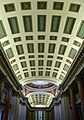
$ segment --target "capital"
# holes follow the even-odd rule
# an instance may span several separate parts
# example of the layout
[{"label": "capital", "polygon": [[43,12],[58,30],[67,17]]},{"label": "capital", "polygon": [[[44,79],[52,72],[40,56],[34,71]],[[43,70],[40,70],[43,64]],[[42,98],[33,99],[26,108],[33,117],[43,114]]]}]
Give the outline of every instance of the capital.
[{"label": "capital", "polygon": [[75,79],[77,83],[79,83],[84,82],[83,79],[84,76],[82,75],[78,75],[74,77],[76,78]]},{"label": "capital", "polygon": [[5,82],[7,80],[7,76],[5,75],[1,75],[0,78],[0,83]]}]

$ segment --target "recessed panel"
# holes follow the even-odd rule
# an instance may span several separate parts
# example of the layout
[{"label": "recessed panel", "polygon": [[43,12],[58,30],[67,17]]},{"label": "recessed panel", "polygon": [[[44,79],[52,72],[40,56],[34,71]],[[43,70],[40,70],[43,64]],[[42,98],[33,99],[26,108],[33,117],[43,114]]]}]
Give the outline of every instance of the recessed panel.
[{"label": "recessed panel", "polygon": [[54,53],[56,44],[54,44],[50,43],[49,46],[48,53]]},{"label": "recessed panel", "polygon": [[48,55],[48,58],[53,58],[53,56],[52,55]]},{"label": "recessed panel", "polygon": [[15,61],[16,63],[16,59],[13,59],[11,62],[12,65]]},{"label": "recessed panel", "polygon": [[57,75],[57,73],[55,72],[53,72],[52,77],[56,77]]},{"label": "recessed panel", "polygon": [[83,19],[80,25],[79,29],[77,33],[77,36],[83,39],[84,37],[84,21]]},{"label": "recessed panel", "polygon": [[23,54],[24,54],[23,46],[21,45],[16,45],[16,47],[18,55]]},{"label": "recessed panel", "polygon": [[65,79],[63,78],[65,77],[61,74],[59,78],[61,80]]},{"label": "recessed panel", "polygon": [[31,44],[27,44],[28,53],[34,53],[34,48],[33,43],[29,43]]},{"label": "recessed panel", "polygon": [[70,5],[69,11],[75,12],[79,12],[80,6],[80,4],[76,4],[72,3]]},{"label": "recessed panel", "polygon": [[13,52],[11,48],[8,48],[6,51],[7,55],[9,59],[13,57],[14,57],[14,56]]},{"label": "recessed panel", "polygon": [[38,55],[38,58],[44,58],[44,55]]},{"label": "recessed panel", "polygon": [[23,76],[19,75],[17,76],[18,80],[21,80],[23,78],[21,77]]},{"label": "recessed panel", "polygon": [[71,49],[68,56],[69,57],[73,59],[75,56],[77,52],[77,50],[73,48],[71,48]]},{"label": "recessed panel", "polygon": [[15,11],[15,7],[14,3],[12,3],[4,5],[5,9],[6,12],[10,12]]},{"label": "recessed panel", "polygon": [[41,76],[43,75],[43,71],[38,71],[38,75]]},{"label": "recessed panel", "polygon": [[20,32],[19,29],[18,20],[17,22],[17,17],[11,17],[13,18],[8,18],[9,23],[11,30],[12,34],[15,34]]},{"label": "recessed panel", "polygon": [[56,60],[55,67],[60,68],[61,62],[57,61]]},{"label": "recessed panel", "polygon": [[32,26],[32,17],[30,16],[23,16],[23,20],[24,24],[25,32],[32,32],[33,31]]},{"label": "recessed panel", "polygon": [[73,63],[68,59],[65,61],[70,64]]},{"label": "recessed panel", "polygon": [[69,67],[66,63],[63,68],[63,70],[68,71]]},{"label": "recessed panel", "polygon": [[80,47],[81,43],[75,40],[74,40],[73,44],[78,47]]},{"label": "recessed panel", "polygon": [[2,43],[3,47],[4,47],[10,44],[9,40],[6,41]]},{"label": "recessed panel", "polygon": [[26,36],[26,40],[33,40],[33,36]]},{"label": "recessed panel", "polygon": [[24,10],[31,10],[31,2],[21,2],[21,9]]},{"label": "recessed panel", "polygon": [[64,57],[57,56],[57,59],[62,60],[63,58]]},{"label": "recessed panel", "polygon": [[50,36],[50,40],[57,40],[57,36]]},{"label": "recessed panel", "polygon": [[50,76],[50,71],[46,71],[45,75],[48,76]]},{"label": "recessed panel", "polygon": [[23,71],[28,71],[28,69],[23,69]]},{"label": "recessed panel", "polygon": [[35,70],[35,68],[31,68],[31,70]]},{"label": "recessed panel", "polygon": [[35,66],[35,61],[33,60],[30,61],[30,66]]},{"label": "recessed panel", "polygon": [[38,15],[38,32],[45,32],[46,26],[46,15]]},{"label": "recessed panel", "polygon": [[6,32],[3,25],[2,20],[0,20],[0,38],[2,38],[6,36]]},{"label": "recessed panel", "polygon": [[62,2],[53,2],[53,10],[63,10],[63,7],[64,3]]},{"label": "recessed panel", "polygon": [[58,54],[64,55],[65,51],[67,46],[63,45],[60,45],[59,51]]},{"label": "recessed panel", "polygon": [[36,76],[36,72],[35,71],[31,71],[31,74],[32,76]]},{"label": "recessed panel", "polygon": [[37,69],[42,70],[44,69],[40,67],[40,68]]},{"label": "recessed panel", "polygon": [[61,41],[65,42],[69,42],[69,38],[64,37],[63,36]]},{"label": "recessed panel", "polygon": [[38,52],[40,53],[44,53],[44,43],[38,43]]},{"label": "recessed panel", "polygon": [[28,72],[25,72],[24,75],[25,77],[29,77],[29,76]]},{"label": "recessed panel", "polygon": [[52,64],[52,60],[47,60],[47,66],[51,66]]},{"label": "recessed panel", "polygon": [[45,40],[45,36],[43,35],[39,35],[38,38],[38,40]]},{"label": "recessed panel", "polygon": [[16,37],[15,39],[14,37],[14,42],[18,42],[21,41],[21,37]]},{"label": "recessed panel", "polygon": [[34,58],[34,55],[30,55],[29,58]]},{"label": "recessed panel", "polygon": [[27,67],[26,61],[25,61],[21,62],[22,69],[23,68]]},{"label": "recessed panel", "polygon": [[22,56],[18,58],[21,60],[25,59],[25,56]]},{"label": "recessed panel", "polygon": [[43,60],[38,60],[38,66],[43,66]]},{"label": "recessed panel", "polygon": [[58,32],[59,27],[60,23],[60,21],[61,17],[59,16],[52,16],[51,28],[51,32]]},{"label": "recessed panel", "polygon": [[41,10],[39,9],[43,10],[47,9],[47,2],[45,1],[41,1],[37,2],[37,9],[38,9]]},{"label": "recessed panel", "polygon": [[19,69],[17,64],[13,65],[14,72],[15,71],[17,71]]},{"label": "recessed panel", "polygon": [[75,23],[76,18],[68,17],[67,16],[66,25],[65,23],[64,33],[71,34],[72,31]]}]

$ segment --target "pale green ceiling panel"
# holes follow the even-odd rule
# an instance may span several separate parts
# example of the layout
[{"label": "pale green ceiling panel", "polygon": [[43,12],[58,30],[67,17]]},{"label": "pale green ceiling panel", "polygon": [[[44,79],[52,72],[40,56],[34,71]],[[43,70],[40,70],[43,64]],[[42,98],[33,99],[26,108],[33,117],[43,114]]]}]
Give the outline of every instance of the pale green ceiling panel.
[{"label": "pale green ceiling panel", "polygon": [[52,16],[52,17],[51,30],[51,32],[58,32],[59,27],[61,18],[60,16]]},{"label": "pale green ceiling panel", "polygon": [[75,23],[76,18],[68,17],[67,18],[67,19],[64,30],[64,33],[71,34],[72,31]]},{"label": "pale green ceiling panel", "polygon": [[78,31],[77,36],[83,39],[84,37],[84,20],[82,20],[81,24]]},{"label": "pale green ceiling panel", "polygon": [[9,59],[13,57],[14,57],[14,56],[13,52],[11,48],[8,48],[6,51],[7,55]]},{"label": "pale green ceiling panel", "polygon": [[71,49],[68,56],[69,57],[73,59],[75,56],[77,52],[77,50],[73,48],[71,48]]},{"label": "pale green ceiling panel", "polygon": [[11,17],[13,18],[8,18],[8,20],[11,30],[12,34],[15,34],[20,32],[19,29],[19,27],[17,17]]},{"label": "pale green ceiling panel", "polygon": [[0,38],[2,38],[6,36],[6,32],[3,25],[2,20],[0,20]]}]

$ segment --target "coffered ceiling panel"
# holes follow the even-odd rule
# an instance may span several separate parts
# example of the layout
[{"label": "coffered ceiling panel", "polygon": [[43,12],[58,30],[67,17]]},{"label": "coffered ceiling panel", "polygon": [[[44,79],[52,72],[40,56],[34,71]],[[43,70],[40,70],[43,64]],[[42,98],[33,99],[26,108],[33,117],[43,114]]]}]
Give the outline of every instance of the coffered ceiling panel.
[{"label": "coffered ceiling panel", "polygon": [[62,0],[58,1],[50,0],[26,0],[28,1],[22,0],[1,0],[0,3],[0,41],[6,54],[18,80],[23,86],[27,84],[31,81],[38,81],[42,80],[51,82],[58,86],[64,79],[71,65],[72,64],[83,41],[84,35],[84,5],[83,0],[70,0],[72,1],[66,0],[68,1]]}]

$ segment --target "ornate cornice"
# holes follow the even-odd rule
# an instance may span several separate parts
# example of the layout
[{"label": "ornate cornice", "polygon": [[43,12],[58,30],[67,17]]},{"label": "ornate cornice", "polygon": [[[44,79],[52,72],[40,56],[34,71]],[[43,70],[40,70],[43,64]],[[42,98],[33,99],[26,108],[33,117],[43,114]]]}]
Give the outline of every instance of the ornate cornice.
[{"label": "ornate cornice", "polygon": [[3,68],[5,72],[7,77],[9,78],[6,78],[10,81],[9,82],[13,84],[14,88],[16,88],[16,90],[21,89],[22,89],[18,81],[17,80],[17,79],[13,71],[11,66],[10,65],[6,55],[5,54],[5,53],[0,43],[0,66],[2,66],[2,68]]},{"label": "ornate cornice", "polygon": [[[68,88],[69,85],[70,85],[73,81],[74,80],[76,75],[80,74],[81,69],[80,68],[82,68],[83,69],[84,66],[83,65],[84,64],[84,41],[80,49],[79,49],[78,54],[76,55],[76,57],[73,62],[65,78],[61,85],[59,86],[59,90],[63,90],[63,91],[66,91],[67,88]],[[79,69],[80,69],[80,70]],[[78,71],[79,70],[79,71]],[[59,95],[58,96],[59,96]]]}]

